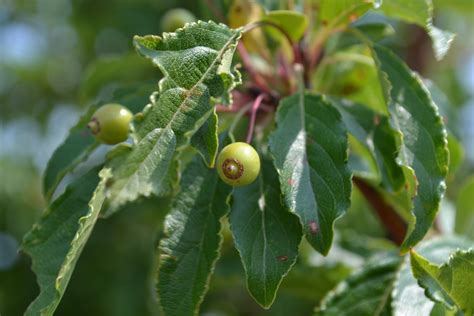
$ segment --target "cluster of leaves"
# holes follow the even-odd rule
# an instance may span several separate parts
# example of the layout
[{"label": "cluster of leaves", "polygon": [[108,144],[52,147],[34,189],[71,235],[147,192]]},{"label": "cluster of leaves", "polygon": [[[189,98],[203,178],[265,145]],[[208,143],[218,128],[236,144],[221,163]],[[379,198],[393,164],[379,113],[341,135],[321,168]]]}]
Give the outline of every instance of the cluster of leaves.
[{"label": "cluster of leaves", "polygon": [[[412,291],[425,291],[428,298],[460,313],[473,313],[472,277],[474,254],[470,242],[459,238],[430,241],[413,250],[431,228],[445,190],[445,179],[449,170],[448,133],[431,94],[419,76],[413,72],[391,51],[379,43],[392,29],[385,23],[358,23],[358,18],[371,10],[424,27],[432,39],[436,56],[441,59],[447,52],[454,35],[433,27],[431,2],[423,0],[351,0],[339,1],[321,0],[300,11],[283,10],[266,1],[260,6],[250,1],[235,1],[229,12],[228,24],[200,21],[161,36],[136,36],[133,41],[138,53],[156,65],[163,76],[156,91],[147,86],[138,89],[118,91],[111,100],[129,108],[135,115],[131,142],[116,146],[100,157],[93,156],[100,146],[84,128],[99,104],[90,107],[53,155],[44,176],[44,194],[51,202],[40,220],[24,238],[23,248],[32,258],[41,293],[26,311],[28,315],[52,315],[60,302],[81,252],[99,217],[107,217],[151,196],[172,197],[173,202],[164,222],[165,236],[160,240],[158,269],[156,285],[161,306],[166,315],[191,315],[197,312],[207,290],[222,244],[223,222],[227,221],[243,265],[250,294],[265,309],[272,305],[280,284],[297,260],[303,238],[319,253],[327,256],[333,243],[335,221],[344,215],[351,204],[352,184],[356,184],[371,203],[382,202],[402,224],[399,253],[408,257],[388,252],[374,258],[330,293],[316,311],[317,315],[409,314],[410,308],[433,309],[434,303],[426,298],[421,302],[411,302]],[[251,105],[250,137],[258,110],[261,114],[253,141],[262,158],[262,170],[257,182],[234,190],[219,180],[214,164],[218,148],[234,137],[234,129]],[[237,47],[246,72],[243,87],[234,90],[241,82],[241,75],[232,62]],[[235,113],[231,126],[222,119],[218,109]],[[73,170],[76,178],[62,190],[66,178]],[[347,76],[347,68],[357,69],[358,77]],[[257,94],[263,105],[251,103]],[[337,83],[327,79],[338,77]],[[277,61],[278,67],[268,66]]]}]

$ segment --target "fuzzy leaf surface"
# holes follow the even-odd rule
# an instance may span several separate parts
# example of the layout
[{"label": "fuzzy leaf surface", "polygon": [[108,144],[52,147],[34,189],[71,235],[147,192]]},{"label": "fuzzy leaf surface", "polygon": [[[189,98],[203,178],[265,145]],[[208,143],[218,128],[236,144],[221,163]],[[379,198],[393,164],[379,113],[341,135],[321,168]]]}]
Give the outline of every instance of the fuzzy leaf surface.
[{"label": "fuzzy leaf surface", "polygon": [[27,309],[25,315],[53,315],[65,291],[77,261],[90,235],[97,220],[103,203],[105,199],[105,184],[110,176],[110,170],[104,169],[100,174],[102,178],[99,182],[99,169],[95,168],[68,186],[63,194],[52,203],[45,212],[40,220],[24,238],[22,248],[32,259],[32,269],[35,273],[40,287],[40,294]]},{"label": "fuzzy leaf surface", "polygon": [[108,208],[104,211],[104,215],[109,216],[127,202],[131,202],[142,196],[149,196],[153,194],[157,196],[163,196],[167,194],[172,190],[174,177],[168,174],[171,170],[176,143],[175,135],[170,128],[162,129],[158,128],[149,133],[134,146],[123,145],[117,148],[110,154],[111,158],[108,165],[113,171],[113,177],[109,182],[107,188]]},{"label": "fuzzy leaf surface", "polygon": [[[434,302],[427,298],[422,287],[420,287],[411,270],[409,256],[406,256],[396,280],[394,289],[392,292],[392,298],[393,316],[399,316],[412,315],[416,314],[429,316],[435,306]],[[445,262],[448,257],[458,249],[467,249],[473,245],[472,241],[467,239],[455,236],[444,236],[439,238],[423,241],[416,247],[416,251],[431,262],[437,264],[441,264]]]},{"label": "fuzzy leaf surface", "polygon": [[215,170],[207,168],[200,157],[195,156],[194,160],[188,165],[183,174],[180,185],[182,189],[175,198],[171,211],[164,221],[165,237],[160,243],[160,261],[157,287],[161,306],[167,315],[190,315],[197,314],[199,306],[208,287],[209,281],[219,254],[219,250],[222,242],[221,229],[221,220],[229,211],[228,199],[231,191],[230,187],[221,183]]},{"label": "fuzzy leaf surface", "polygon": [[218,117],[216,112],[214,111],[209,117],[208,119],[191,138],[191,146],[195,148],[202,157],[205,162],[210,168],[214,168],[215,160],[217,155],[218,147]]},{"label": "fuzzy leaf surface", "polygon": [[[90,154],[99,144],[87,128],[88,123],[100,104],[95,104],[90,106],[86,112],[81,116],[75,126],[72,127],[62,144],[55,150],[49,161],[43,176],[43,190],[45,195],[49,200],[59,183],[67,173],[71,171],[80,163],[86,160]],[[118,89],[111,98],[106,102],[104,99],[103,103],[111,102],[119,103],[129,109],[134,113],[140,111],[149,101],[149,96],[155,87],[148,85],[141,85],[140,89],[136,87],[132,90],[127,88]]]},{"label": "fuzzy leaf surface", "polygon": [[447,262],[441,265],[436,265],[414,251],[410,253],[412,271],[420,286],[424,287],[426,295],[436,302],[441,302],[450,309],[458,308],[468,315],[474,314],[474,282],[474,248],[467,251],[459,250],[452,254]]},{"label": "fuzzy leaf surface", "polygon": [[[107,196],[110,202],[109,215],[118,210],[121,206],[142,196],[155,195],[167,195],[176,180],[176,162],[181,150],[189,144],[192,136],[206,121],[213,110],[215,101],[224,102],[230,101],[230,91],[240,80],[239,74],[231,70],[232,57],[241,34],[240,30],[233,30],[222,24],[200,22],[191,23],[173,33],[164,33],[162,37],[152,35],[134,38],[134,44],[139,54],[149,59],[159,68],[163,75],[159,85],[159,92],[152,95],[150,104],[143,113],[143,118],[135,124],[134,138],[137,143],[134,149],[116,151],[110,165],[112,169],[112,187],[108,189]],[[122,162],[127,162],[128,166],[124,166]]]}]

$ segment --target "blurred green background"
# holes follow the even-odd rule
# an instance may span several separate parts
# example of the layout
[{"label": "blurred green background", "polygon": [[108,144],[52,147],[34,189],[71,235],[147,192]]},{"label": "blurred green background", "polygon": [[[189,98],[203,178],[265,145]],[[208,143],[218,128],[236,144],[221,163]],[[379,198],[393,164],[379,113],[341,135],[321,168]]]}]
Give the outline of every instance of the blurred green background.
[{"label": "blurred green background", "polygon": [[[44,207],[41,189],[41,175],[53,150],[64,138],[69,128],[91,102],[108,98],[119,88],[158,81],[160,74],[149,62],[137,56],[132,47],[132,35],[161,34],[160,19],[167,10],[177,7],[187,8],[200,19],[207,20],[213,17],[207,5],[213,1],[111,0],[0,0],[0,315],[21,315],[38,293],[35,277],[30,270],[30,260],[18,251],[22,237],[39,217]],[[154,253],[160,234],[160,223],[169,201],[150,200],[118,214],[109,221],[100,221],[83,253],[56,315],[159,315],[152,282]],[[457,172],[450,175],[447,200],[455,201],[458,190],[472,172],[474,162],[474,2],[470,0],[434,0],[437,26],[458,34],[453,46],[447,57],[439,63],[434,60],[430,40],[421,29],[392,21],[397,33],[389,43],[413,68],[437,84],[446,95],[447,111],[451,112],[449,125],[455,130],[465,149],[464,160],[460,150],[456,155],[461,162]],[[210,291],[203,304],[202,313],[208,315],[306,315],[332,287],[362,261],[368,249],[360,250],[354,244],[345,247],[343,230],[349,225],[351,232],[360,230],[370,237],[383,237],[383,232],[367,228],[367,223],[377,224],[376,219],[369,216],[364,223],[351,222],[361,209],[368,208],[356,194],[349,218],[338,224],[342,241],[325,260],[303,244],[304,255],[284,282],[276,302],[270,311],[264,311],[256,305],[247,293],[242,275],[243,271],[229,235],[225,239],[223,257],[218,264]],[[217,8],[227,7],[230,1],[221,1]],[[441,211],[449,222],[449,211]],[[345,241],[353,239],[350,234]]]}]

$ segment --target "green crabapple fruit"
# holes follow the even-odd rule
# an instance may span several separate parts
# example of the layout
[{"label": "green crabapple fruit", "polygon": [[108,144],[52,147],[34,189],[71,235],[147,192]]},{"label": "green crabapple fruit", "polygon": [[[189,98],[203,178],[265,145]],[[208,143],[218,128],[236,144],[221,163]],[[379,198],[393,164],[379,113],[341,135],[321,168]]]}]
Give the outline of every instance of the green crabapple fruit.
[{"label": "green crabapple fruit", "polygon": [[232,186],[244,186],[253,182],[258,176],[260,169],[260,159],[258,154],[252,146],[246,143],[241,142],[237,142],[226,146],[219,154],[217,158],[217,170],[220,178],[226,183]]},{"label": "green crabapple fruit", "polygon": [[110,103],[102,106],[94,113],[88,125],[88,127],[98,140],[107,144],[116,144],[126,140],[128,136],[130,128],[130,123],[134,115],[125,107],[119,104]]},{"label": "green crabapple fruit", "polygon": [[172,32],[179,28],[183,27],[187,23],[196,21],[195,17],[192,13],[185,9],[179,8],[175,8],[177,9],[172,9],[167,12],[163,17],[161,23],[162,30],[165,32]]}]

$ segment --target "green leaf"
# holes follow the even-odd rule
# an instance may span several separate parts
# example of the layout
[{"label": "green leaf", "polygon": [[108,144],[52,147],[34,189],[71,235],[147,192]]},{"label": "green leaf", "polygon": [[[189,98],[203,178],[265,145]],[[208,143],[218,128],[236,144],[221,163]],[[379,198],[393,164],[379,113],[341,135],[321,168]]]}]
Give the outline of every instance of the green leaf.
[{"label": "green leaf", "polygon": [[349,132],[357,139],[359,143],[366,147],[371,154],[378,167],[378,171],[381,176],[381,184],[386,190],[397,191],[405,184],[405,180],[402,169],[398,165],[395,160],[398,150],[394,133],[386,116],[379,114],[368,108],[362,105],[342,100],[332,99],[332,104],[338,109]]},{"label": "green leaf", "polygon": [[[304,34],[308,25],[308,20],[306,15],[294,11],[282,10],[278,10],[274,11],[271,11],[262,17],[262,21],[271,23],[276,25],[285,31],[290,36],[293,41],[298,41]],[[277,36],[281,36],[281,33],[270,27],[266,29],[273,35]]]},{"label": "green leaf", "polygon": [[321,0],[319,14],[320,21],[324,24],[328,24],[332,27],[336,27],[341,25],[348,24],[357,18],[361,16],[374,6],[374,2],[377,2],[377,0],[374,1],[370,0],[340,0],[336,1],[332,0]]},{"label": "green leaf", "polygon": [[237,42],[241,35],[240,30],[231,30],[225,25],[212,22],[206,23],[201,21],[196,23],[189,23],[175,33],[164,33],[162,37],[156,36],[134,37],[134,43],[137,50],[143,56],[152,60],[160,69],[164,76],[159,85],[161,91],[152,95],[152,104],[143,111],[143,119],[135,124],[134,139],[138,142],[132,150],[121,149],[115,152],[110,164],[113,177],[107,195],[111,206],[105,215],[109,215],[118,210],[124,203],[132,201],[141,196],[169,194],[176,179],[176,162],[181,151],[188,145],[193,134],[205,123],[212,111],[214,102],[230,100],[230,90],[241,80],[238,74],[231,71],[232,58]]},{"label": "green leaf", "polygon": [[168,172],[173,172],[172,167],[172,159],[175,151],[176,141],[174,133],[170,128],[162,129],[158,128],[151,132],[137,144],[131,148],[129,145],[122,145],[116,148],[109,156],[110,160],[107,165],[112,171],[112,178],[108,183],[107,188],[108,208],[104,210],[104,216],[110,216],[122,206],[137,199],[141,196],[149,196],[153,194],[157,196],[163,196],[170,193],[173,188],[173,176],[168,176]]},{"label": "green leaf", "polygon": [[325,255],[329,252],[332,242],[334,221],[345,213],[350,204],[351,186],[351,174],[347,165],[347,158],[348,146],[345,126],[339,113],[327,100],[320,96],[308,94],[296,94],[282,100],[278,108],[277,119],[277,128],[272,134],[270,140],[270,151],[275,158],[274,163],[279,175],[281,189],[286,203],[290,210],[298,215],[301,221],[306,238],[315,249]]},{"label": "green leaf", "polygon": [[393,128],[399,132],[399,144],[400,148],[397,160],[403,169],[409,185],[408,191],[412,198],[412,214],[406,236],[400,251],[405,252],[421,240],[430,228],[438,211],[441,199],[445,190],[445,178],[448,172],[449,154],[447,148],[447,141],[445,128],[436,106],[432,101],[429,93],[417,75],[411,71],[403,62],[387,49],[377,45],[374,49],[374,56],[381,72],[380,78],[390,113],[390,122]]},{"label": "green leaf", "polygon": [[289,212],[281,200],[281,193],[278,183],[278,176],[271,163],[267,160],[262,160],[262,168],[261,173],[255,182],[250,185],[234,190],[232,208],[230,215],[230,224],[236,247],[240,254],[246,274],[249,292],[262,307],[269,308],[275,299],[276,293],[283,278],[295,263],[298,253],[298,249],[302,234],[301,227],[297,217]]},{"label": "green leaf", "polygon": [[202,157],[205,162],[210,168],[214,168],[215,160],[217,155],[218,147],[218,117],[215,109],[214,112],[210,115],[208,119],[192,137],[191,140],[191,144],[199,153]]},{"label": "green leaf", "polygon": [[200,22],[191,23],[174,33],[164,33],[162,37],[156,36],[134,37],[134,44],[138,52],[143,56],[150,59],[160,69],[164,76],[159,85],[160,89],[158,98],[154,100],[152,106],[147,112],[143,121],[138,126],[137,131],[138,137],[142,138],[149,132],[158,127],[164,128],[170,126],[176,135],[178,147],[182,145],[205,121],[212,111],[212,103],[225,103],[231,100],[230,91],[236,84],[240,83],[240,74],[231,70],[232,57],[241,34],[240,29],[234,31],[223,24]]},{"label": "green leaf", "polygon": [[467,251],[458,250],[450,256],[448,262],[442,265],[436,265],[414,251],[410,253],[412,271],[420,286],[424,287],[426,295],[434,301],[443,303],[450,309],[459,308],[468,315],[474,314],[474,282],[474,251],[472,248]]},{"label": "green leaf", "polygon": [[208,169],[199,157],[195,157],[185,170],[180,185],[182,190],[176,197],[171,211],[165,220],[165,238],[160,241],[160,262],[157,285],[160,303],[166,315],[191,315],[196,314],[206,292],[219,252],[222,241],[221,230],[221,219],[227,214],[229,207],[227,202],[230,196],[231,188],[221,183],[215,170]]},{"label": "green leaf", "polygon": [[[393,316],[417,315],[429,315],[435,304],[425,296],[424,291],[418,284],[411,271],[409,256],[406,256],[396,280],[395,287],[392,293],[392,298]],[[439,264],[445,262],[449,255],[458,249],[466,249],[472,246],[472,241],[458,237],[452,236],[445,236],[421,242],[416,248],[416,251],[434,263]]]},{"label": "green leaf", "polygon": [[407,22],[416,24],[426,29],[433,42],[433,48],[437,59],[440,60],[446,55],[455,36],[453,33],[441,30],[437,28],[433,25],[433,6],[431,0],[383,0],[381,8],[385,15],[403,20]]},{"label": "green leaf", "polygon": [[456,205],[456,210],[455,231],[460,234],[465,235],[469,237],[474,239],[474,205],[473,201],[474,193],[474,176],[470,176],[464,183],[458,194]]},{"label": "green leaf", "polygon": [[322,302],[321,306],[315,310],[315,315],[320,316],[328,316],[332,315],[336,316],[345,315],[391,315],[391,293],[396,274],[399,268],[402,259],[396,254],[389,252],[377,255],[367,262],[361,270],[357,271],[339,285],[334,291],[330,292]]},{"label": "green leaf", "polygon": [[89,237],[96,222],[105,197],[105,184],[110,176],[110,170],[106,169],[100,172],[101,179],[99,183],[98,169],[95,168],[68,186],[63,194],[55,200],[45,212],[40,220],[25,237],[22,246],[23,250],[32,257],[32,268],[36,275],[40,288],[40,294],[28,308],[25,315],[53,315],[64,293],[81,252]]},{"label": "green leaf", "polygon": [[[44,174],[43,183],[43,191],[47,199],[50,199],[57,186],[67,173],[71,172],[75,167],[88,158],[92,151],[96,149],[99,144],[88,130],[87,125],[92,115],[96,111],[100,104],[94,104],[81,117],[76,125],[71,128],[68,135],[64,141],[55,151],[49,161]],[[111,99],[101,101],[102,105],[108,102],[116,102],[125,106],[135,113],[141,110],[149,101],[149,96],[155,87],[150,85],[144,85],[142,84],[138,87],[124,87],[116,90]]]},{"label": "green leaf", "polygon": [[[373,42],[379,42],[379,41],[395,34],[395,30],[390,24],[386,23],[366,23],[354,25],[350,25],[350,29],[354,29],[359,32],[361,32]],[[333,54],[335,51],[345,49],[351,46],[360,44],[360,39],[355,36],[353,32],[341,32],[331,37],[326,45],[325,53],[326,51],[328,56],[329,55]]]},{"label": "green leaf", "polygon": [[429,91],[434,102],[438,107],[448,132],[448,147],[450,155],[449,168],[449,176],[453,177],[455,173],[463,161],[464,159],[464,149],[462,144],[459,139],[460,135],[459,129],[460,123],[458,119],[457,110],[452,105],[445,94],[431,81],[425,79],[424,82]]}]

